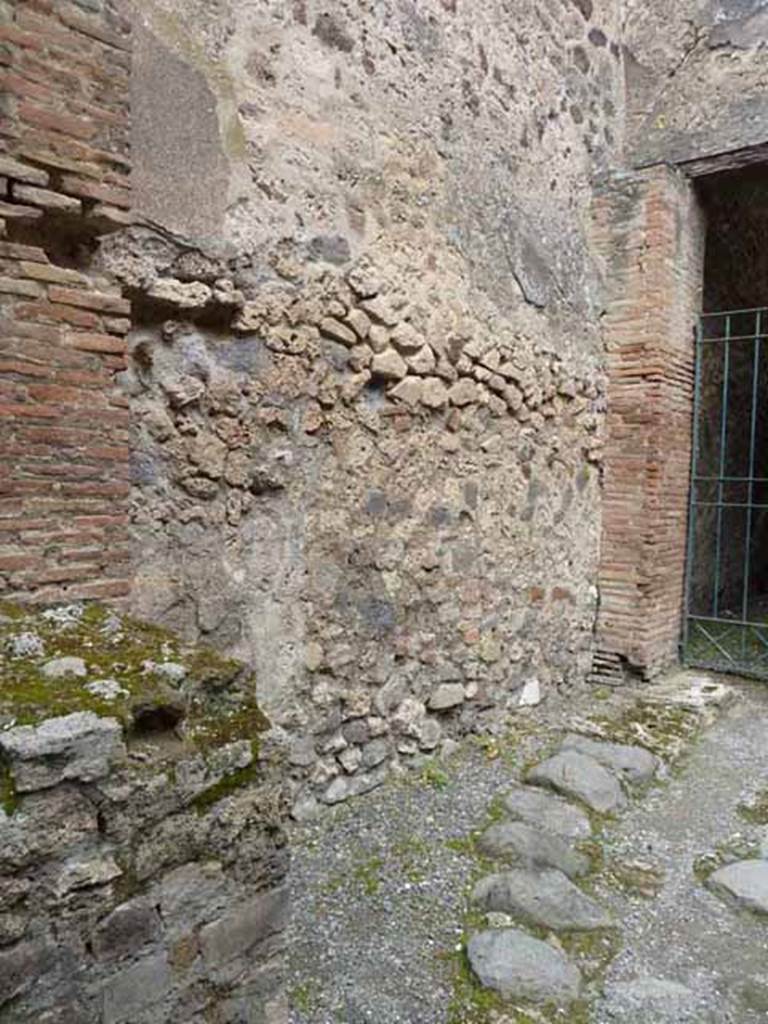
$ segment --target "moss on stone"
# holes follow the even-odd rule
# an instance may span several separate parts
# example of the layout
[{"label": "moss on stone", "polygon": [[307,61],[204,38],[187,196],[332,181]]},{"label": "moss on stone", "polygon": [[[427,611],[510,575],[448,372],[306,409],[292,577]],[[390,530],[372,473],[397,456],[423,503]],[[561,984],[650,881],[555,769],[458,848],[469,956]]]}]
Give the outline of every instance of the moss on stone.
[{"label": "moss on stone", "polygon": [[254,760],[247,766],[229,773],[217,782],[204,790],[192,799],[191,804],[199,815],[206,813],[209,808],[257,779],[259,774],[259,764]]},{"label": "moss on stone", "polygon": [[0,761],[0,808],[9,816],[13,815],[17,809],[19,802],[13,778],[7,765]]},{"label": "moss on stone", "polygon": [[738,814],[746,821],[755,825],[768,825],[768,789],[764,789],[755,795],[753,799],[748,802],[742,803],[738,805],[737,810]]},{"label": "moss on stone", "polygon": [[[256,699],[254,677],[243,664],[204,647],[184,647],[175,635],[161,627],[120,615],[96,602],[80,608],[64,625],[40,610],[12,607],[0,624],[0,725],[37,724],[46,719],[85,710],[121,721],[129,737],[139,734],[143,723],[152,728],[174,728],[178,736],[191,750],[207,751],[237,740],[250,739],[256,760],[260,735],[270,726]],[[87,678],[71,675],[50,680],[41,672],[47,661],[63,657],[83,658],[88,670]],[[9,645],[15,635],[31,632],[43,642],[43,654],[12,656]],[[87,683],[105,679],[115,680],[122,691],[113,699],[88,691]],[[169,662],[182,665],[184,678],[176,678],[157,667]]]}]

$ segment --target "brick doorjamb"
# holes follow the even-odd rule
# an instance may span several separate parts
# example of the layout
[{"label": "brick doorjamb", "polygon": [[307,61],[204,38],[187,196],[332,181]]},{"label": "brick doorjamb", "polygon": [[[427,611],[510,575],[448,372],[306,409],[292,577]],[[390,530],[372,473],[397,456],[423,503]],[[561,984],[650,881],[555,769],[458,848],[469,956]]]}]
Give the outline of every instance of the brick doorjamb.
[{"label": "brick doorjamb", "polygon": [[648,678],[677,659],[683,604],[693,396],[694,327],[701,300],[705,230],[704,215],[689,177],[677,168],[661,165],[635,172],[613,175],[598,184],[594,201],[594,242],[604,277],[606,300],[603,320],[608,380],[608,403],[602,514],[602,533],[595,675],[608,681],[620,681],[628,671]]}]

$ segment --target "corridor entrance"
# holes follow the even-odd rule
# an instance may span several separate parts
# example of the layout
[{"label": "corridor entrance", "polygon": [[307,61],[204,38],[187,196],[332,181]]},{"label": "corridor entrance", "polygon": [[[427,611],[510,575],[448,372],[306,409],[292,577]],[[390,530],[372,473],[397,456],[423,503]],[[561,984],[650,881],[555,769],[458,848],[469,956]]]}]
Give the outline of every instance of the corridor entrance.
[{"label": "corridor entrance", "polygon": [[707,220],[702,317],[698,321],[695,347],[694,414],[682,659],[692,664],[768,678],[768,307],[768,172],[763,164],[742,170],[708,177],[699,182],[699,195]]},{"label": "corridor entrance", "polygon": [[683,659],[690,664],[768,678],[768,402],[768,308],[706,313],[699,320],[696,341],[693,444],[683,651]]}]

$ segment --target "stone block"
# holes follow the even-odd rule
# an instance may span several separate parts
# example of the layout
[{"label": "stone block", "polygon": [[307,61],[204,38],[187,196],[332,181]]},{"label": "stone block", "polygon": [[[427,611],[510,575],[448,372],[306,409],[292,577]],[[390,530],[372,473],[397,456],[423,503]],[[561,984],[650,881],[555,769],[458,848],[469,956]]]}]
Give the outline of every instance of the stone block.
[{"label": "stone block", "polygon": [[200,942],[205,963],[209,970],[215,971],[236,958],[244,956],[257,944],[286,927],[288,915],[288,890],[283,887],[262,893],[241,905],[237,909],[202,928],[200,932]]},{"label": "stone block", "polygon": [[52,961],[53,951],[51,947],[40,941],[30,941],[16,945],[9,949],[0,951],[0,1007],[33,985],[49,968]]},{"label": "stone block", "polygon": [[[158,953],[134,964],[111,978],[105,985],[102,993],[103,1005],[103,1024],[126,1024],[135,1020],[140,1012],[151,1007],[158,1007],[170,992],[172,985],[172,977],[165,953]],[[157,1020],[165,1019],[159,1012]]]},{"label": "stone block", "polygon": [[135,954],[144,946],[155,940],[159,933],[160,921],[157,912],[147,899],[136,899],[120,905],[98,924],[91,937],[91,946],[96,957],[100,960],[112,960]]},{"label": "stone block", "polygon": [[6,757],[17,792],[29,792],[53,786],[67,779],[91,782],[107,775],[113,765],[124,759],[126,753],[120,724],[113,718],[101,718],[91,712],[77,712],[63,717],[48,719],[38,726],[17,726],[0,734],[0,752]]}]

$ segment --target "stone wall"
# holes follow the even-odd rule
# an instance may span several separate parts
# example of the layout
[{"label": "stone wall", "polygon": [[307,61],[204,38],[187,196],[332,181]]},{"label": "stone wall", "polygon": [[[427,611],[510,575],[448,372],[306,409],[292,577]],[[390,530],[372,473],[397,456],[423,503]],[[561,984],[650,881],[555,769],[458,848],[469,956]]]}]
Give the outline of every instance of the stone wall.
[{"label": "stone wall", "polygon": [[129,62],[128,27],[105,2],[71,3],[66,0],[19,0],[0,3],[0,86],[3,106],[0,121],[0,278],[0,441],[3,457],[0,473],[0,592],[44,601],[76,597],[121,597],[127,593],[129,560],[127,528],[128,409],[126,400],[114,387],[114,375],[125,367],[129,306],[110,281],[90,272],[90,255],[97,237],[127,224],[130,121],[127,100]]},{"label": "stone wall", "polygon": [[627,0],[622,35],[625,54],[627,133],[627,163],[632,166],[646,165],[664,160],[676,163],[749,147],[763,147],[768,139],[768,103],[765,96],[764,81],[768,57],[765,44],[768,37],[768,4],[763,0],[680,0],[673,4],[642,0]]},{"label": "stone wall", "polygon": [[163,1021],[271,1024],[284,1020],[282,934],[287,914],[284,788],[253,695],[250,674],[208,651],[185,649],[171,634],[118,617],[96,606],[63,605],[33,615],[3,604],[0,625],[0,1011],[1,1021],[92,1024],[146,1024]]},{"label": "stone wall", "polygon": [[[265,709],[293,735],[296,773],[311,776],[312,795],[331,802],[380,782],[388,765],[434,754],[444,742],[473,729],[501,728],[527,685],[542,696],[577,684],[589,666],[598,553],[600,433],[604,407],[598,288],[586,231],[591,174],[609,163],[618,143],[621,72],[613,4],[510,6],[500,1],[481,8],[435,1],[428,3],[230,5],[181,21],[173,3],[152,4],[134,22],[137,95],[169,67],[165,91],[151,107],[135,105],[136,208],[147,224],[102,245],[101,266],[121,281],[134,306],[131,369],[125,381],[133,412],[134,607],[193,636],[202,635],[257,666]],[[202,99],[182,125],[202,163],[178,162],[172,180],[164,170],[182,131],[177,114],[189,89]],[[217,186],[201,199],[200,177],[209,174]]]}]

